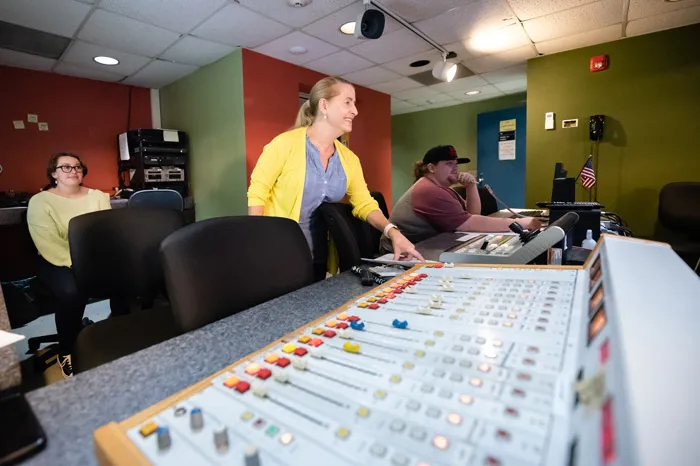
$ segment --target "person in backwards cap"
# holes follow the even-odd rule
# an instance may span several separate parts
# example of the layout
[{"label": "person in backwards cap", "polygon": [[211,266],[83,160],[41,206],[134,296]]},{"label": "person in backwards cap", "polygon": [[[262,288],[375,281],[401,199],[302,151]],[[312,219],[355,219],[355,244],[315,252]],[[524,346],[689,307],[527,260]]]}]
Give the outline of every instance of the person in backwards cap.
[{"label": "person in backwards cap", "polygon": [[[469,158],[459,158],[454,147],[450,145],[442,145],[429,149],[421,161],[416,162],[414,174],[416,181],[394,206],[389,220],[397,227],[406,238],[414,244],[442,232],[464,231],[469,232],[492,232],[509,231],[509,225],[516,221],[525,229],[541,228],[541,223],[535,218],[526,217],[515,220],[507,218],[495,218],[480,215],[481,205],[476,179],[471,174],[458,171],[458,164],[469,163]],[[458,183],[466,186],[466,200],[449,187]],[[382,244],[383,248],[390,250],[390,244]]]}]

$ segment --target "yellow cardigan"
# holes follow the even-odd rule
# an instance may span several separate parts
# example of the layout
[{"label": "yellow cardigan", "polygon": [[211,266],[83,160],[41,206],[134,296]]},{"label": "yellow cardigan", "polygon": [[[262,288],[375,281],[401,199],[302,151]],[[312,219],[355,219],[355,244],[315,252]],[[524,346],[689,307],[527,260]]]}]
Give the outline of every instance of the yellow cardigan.
[{"label": "yellow cardigan", "polygon": [[[266,145],[253,171],[248,192],[248,206],[264,206],[264,215],[269,216],[285,217],[299,222],[306,172],[306,126],[280,134]],[[351,150],[336,140],[335,146],[347,178],[347,186],[346,193],[353,208],[353,215],[365,221],[370,212],[379,209],[379,205],[370,194],[365,181],[359,159]]]}]

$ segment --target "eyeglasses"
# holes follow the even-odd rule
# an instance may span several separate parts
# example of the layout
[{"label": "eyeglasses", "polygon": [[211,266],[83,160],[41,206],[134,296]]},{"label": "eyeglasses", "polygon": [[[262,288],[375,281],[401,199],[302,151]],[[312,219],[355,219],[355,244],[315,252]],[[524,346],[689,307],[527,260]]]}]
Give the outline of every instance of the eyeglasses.
[{"label": "eyeglasses", "polygon": [[81,173],[84,171],[84,167],[81,165],[74,166],[66,165],[60,165],[62,166],[57,166],[57,170],[59,169],[64,173],[70,173],[73,169],[77,173]]}]

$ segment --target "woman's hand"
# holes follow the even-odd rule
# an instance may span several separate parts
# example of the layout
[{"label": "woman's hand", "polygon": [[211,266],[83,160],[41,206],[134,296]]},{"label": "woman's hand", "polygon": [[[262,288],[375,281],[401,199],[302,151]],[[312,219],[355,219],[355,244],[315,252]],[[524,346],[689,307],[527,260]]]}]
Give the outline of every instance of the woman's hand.
[{"label": "woman's hand", "polygon": [[392,228],[388,233],[388,237],[392,241],[394,254],[394,260],[412,260],[425,261],[421,254],[416,249],[414,245],[396,228]]}]

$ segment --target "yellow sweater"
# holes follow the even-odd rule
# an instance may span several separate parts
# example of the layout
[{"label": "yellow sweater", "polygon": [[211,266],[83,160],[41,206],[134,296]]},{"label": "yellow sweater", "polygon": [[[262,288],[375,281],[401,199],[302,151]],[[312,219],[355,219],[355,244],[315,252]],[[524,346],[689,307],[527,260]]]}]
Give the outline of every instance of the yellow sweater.
[{"label": "yellow sweater", "polygon": [[[251,176],[251,181],[248,193],[248,206],[264,206],[264,215],[269,216],[285,217],[299,222],[306,172],[306,126],[280,134],[266,145]],[[351,150],[336,140],[335,146],[347,178],[347,186],[346,193],[353,208],[353,214],[364,221],[373,210],[379,210],[379,205],[370,194],[365,181],[359,159]]]},{"label": "yellow sweater", "polygon": [[108,195],[98,190],[89,189],[87,195],[80,198],[66,198],[47,191],[40,192],[31,198],[28,205],[27,219],[30,234],[40,255],[48,262],[54,265],[70,267],[72,264],[69,251],[68,238],[68,224],[72,218],[87,213],[111,208]]}]

